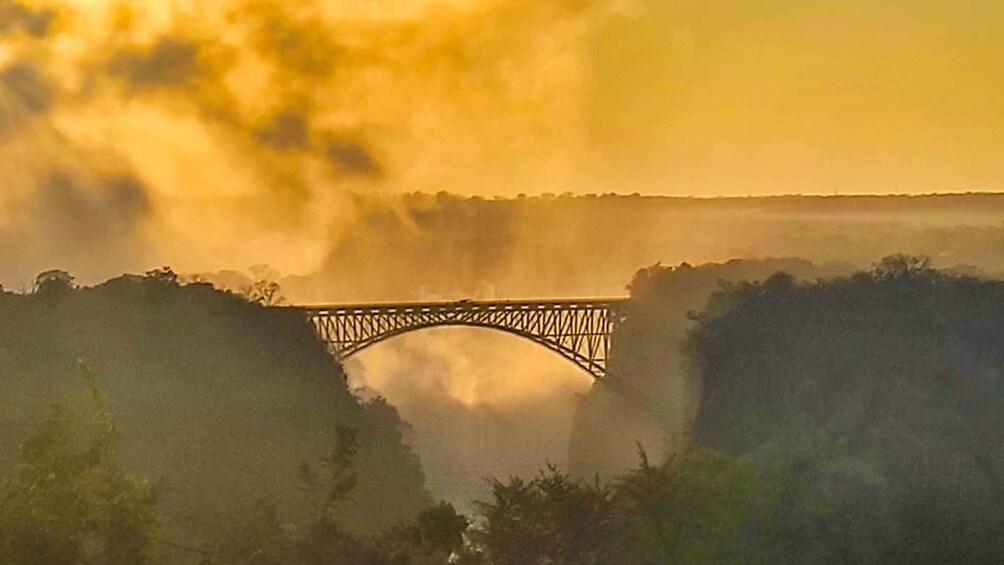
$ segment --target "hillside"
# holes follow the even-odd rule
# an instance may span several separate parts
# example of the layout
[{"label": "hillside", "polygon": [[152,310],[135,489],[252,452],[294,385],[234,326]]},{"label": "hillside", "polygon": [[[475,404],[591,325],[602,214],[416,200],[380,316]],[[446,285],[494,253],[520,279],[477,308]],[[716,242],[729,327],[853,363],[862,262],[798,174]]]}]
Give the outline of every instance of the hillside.
[{"label": "hillside", "polygon": [[0,399],[0,453],[8,458],[26,425],[56,402],[72,406],[83,391],[78,373],[79,361],[98,374],[123,431],[122,457],[126,467],[163,481],[161,506],[170,538],[198,541],[209,528],[251,508],[256,497],[279,501],[295,516],[307,502],[297,489],[297,464],[329,456],[339,427],[358,429],[358,485],[342,511],[344,524],[357,531],[372,532],[410,517],[431,503],[417,457],[403,441],[407,428],[390,406],[379,400],[363,403],[350,392],[341,369],[317,339],[310,325],[296,311],[264,307],[204,284],[180,285],[169,271],[156,271],[144,277],[123,276],[92,288],[72,289],[57,275],[30,295],[0,294],[0,380],[6,393]]},{"label": "hillside", "polygon": [[1004,557],[1004,396],[1001,379],[1004,364],[1004,284],[953,275],[928,268],[923,260],[899,256],[886,259],[872,272],[820,282],[798,284],[788,275],[778,274],[761,283],[733,284],[716,294],[701,317],[690,343],[695,378],[701,391],[693,432],[695,444],[738,456],[748,456],[768,465],[794,457],[812,489],[821,493],[829,521],[801,524],[803,550],[859,562],[960,563],[999,563]]},{"label": "hillside", "polygon": [[594,475],[613,476],[630,468],[636,460],[638,442],[653,457],[659,458],[686,448],[693,417],[698,403],[698,391],[687,372],[689,359],[684,348],[693,325],[690,314],[701,310],[711,296],[727,281],[762,280],[779,271],[789,272],[801,280],[812,280],[850,272],[847,265],[816,266],[805,259],[737,260],[693,266],[685,263],[674,267],[653,266],[639,271],[628,286],[631,297],[626,319],[614,335],[607,377],[579,397],[569,448],[569,466],[576,474],[585,477]]}]

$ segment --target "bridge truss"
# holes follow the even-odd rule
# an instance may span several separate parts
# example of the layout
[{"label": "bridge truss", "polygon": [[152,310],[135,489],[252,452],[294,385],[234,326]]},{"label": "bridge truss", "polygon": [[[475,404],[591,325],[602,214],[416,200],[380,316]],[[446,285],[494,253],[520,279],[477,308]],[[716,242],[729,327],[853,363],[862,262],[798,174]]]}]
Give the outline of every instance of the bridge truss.
[{"label": "bridge truss", "polygon": [[427,328],[446,326],[482,327],[514,334],[544,346],[571,361],[597,379],[605,377],[613,332],[623,320],[625,299],[584,299],[576,300],[499,301],[472,301],[421,303],[345,305],[302,308],[315,326],[319,335],[339,359],[345,359],[376,344],[396,336]]}]

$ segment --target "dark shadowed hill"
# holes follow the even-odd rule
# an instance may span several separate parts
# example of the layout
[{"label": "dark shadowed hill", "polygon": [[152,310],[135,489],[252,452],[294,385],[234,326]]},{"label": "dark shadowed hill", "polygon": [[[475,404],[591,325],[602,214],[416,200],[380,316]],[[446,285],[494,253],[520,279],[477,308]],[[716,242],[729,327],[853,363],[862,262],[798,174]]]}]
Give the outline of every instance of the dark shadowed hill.
[{"label": "dark shadowed hill", "polygon": [[339,426],[358,429],[358,485],[342,511],[344,524],[357,531],[374,531],[416,514],[430,503],[418,459],[401,437],[407,428],[393,408],[381,401],[361,402],[348,389],[340,366],[329,356],[308,323],[295,311],[261,306],[201,284],[180,286],[168,271],[142,277],[124,276],[95,287],[75,290],[57,281],[30,295],[0,294],[0,380],[4,393],[0,399],[0,453],[9,459],[19,433],[52,402],[72,403],[81,392],[78,359],[99,375],[123,430],[122,458],[127,467],[163,481],[162,504],[168,535],[197,541],[211,524],[226,523],[226,517],[249,510],[257,497],[282,501],[292,516],[307,503],[297,488],[297,464],[330,455]]},{"label": "dark shadowed hill", "polygon": [[687,378],[686,340],[694,324],[688,314],[702,310],[710,297],[726,281],[762,280],[778,271],[787,271],[800,279],[809,280],[851,272],[850,266],[839,264],[819,266],[803,259],[779,258],[760,260],[734,260],[726,263],[692,266],[685,263],[676,267],[653,266],[639,271],[628,287],[631,294],[627,319],[614,336],[608,377],[579,398],[570,445],[569,460],[572,470],[583,477],[598,473],[610,477],[628,470],[636,460],[638,442],[655,458],[685,449],[699,392]]},{"label": "dark shadowed hill", "polygon": [[[902,256],[885,259],[873,272],[804,285],[781,273],[761,283],[735,284],[715,295],[701,319],[691,341],[695,372],[702,389],[693,438],[702,446],[770,462],[783,453],[796,453],[833,514],[827,528],[801,532],[817,551],[842,551],[846,562],[868,561],[914,563],[1001,563],[1004,553],[1004,282],[960,277],[929,269],[923,261]],[[815,458],[822,451],[841,451],[844,456]]]}]

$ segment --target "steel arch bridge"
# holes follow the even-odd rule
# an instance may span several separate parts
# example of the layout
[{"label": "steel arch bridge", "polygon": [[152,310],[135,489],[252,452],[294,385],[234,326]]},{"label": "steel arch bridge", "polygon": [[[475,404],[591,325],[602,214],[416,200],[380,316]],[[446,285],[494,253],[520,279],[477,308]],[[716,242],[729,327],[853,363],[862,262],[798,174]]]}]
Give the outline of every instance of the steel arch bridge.
[{"label": "steel arch bridge", "polygon": [[475,301],[319,306],[301,307],[333,354],[342,360],[392,337],[427,328],[447,326],[482,327],[513,334],[544,346],[571,361],[597,379],[602,379],[606,374],[612,334],[625,317],[625,298],[609,299],[502,301]]}]

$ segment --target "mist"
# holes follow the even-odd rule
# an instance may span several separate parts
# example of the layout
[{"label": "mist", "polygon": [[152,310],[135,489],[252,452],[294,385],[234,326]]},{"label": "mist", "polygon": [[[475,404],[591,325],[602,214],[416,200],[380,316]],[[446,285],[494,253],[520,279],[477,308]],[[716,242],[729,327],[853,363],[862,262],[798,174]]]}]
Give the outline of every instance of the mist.
[{"label": "mist", "polygon": [[[1000,189],[1004,174],[998,160],[1000,45],[994,38],[1004,10],[983,1],[955,9],[932,2],[848,3],[807,7],[775,0],[754,8],[732,0],[707,3],[624,1],[423,0],[349,3],[216,0],[209,2],[7,1],[2,15],[1,150],[8,165],[0,238],[19,241],[0,275],[10,286],[57,262],[90,282],[163,263],[189,273],[268,263],[286,273],[306,275],[320,268],[338,242],[370,219],[354,197],[420,192],[512,197],[519,194],[632,192],[702,196],[802,193],[912,193]],[[57,176],[89,178],[68,191],[88,232],[100,232],[105,219],[119,229],[47,260],[53,247],[71,247],[47,218],[46,189]],[[107,185],[129,177],[142,192],[143,208],[117,207]],[[127,233],[130,243],[101,261],[80,259]]]},{"label": "mist", "polygon": [[[958,10],[936,2],[791,3],[522,0],[309,1],[41,2],[9,0],[0,4],[0,245],[0,281],[9,288],[30,289],[37,272],[65,267],[85,284],[165,265],[235,290],[260,278],[252,267],[265,265],[289,304],[625,295],[628,282],[643,266],[800,256],[823,269],[865,268],[890,253],[929,254],[941,268],[996,275],[1002,256],[999,195],[919,197],[924,192],[1003,190],[1000,38],[1004,9],[990,2],[967,2]],[[573,366],[501,335],[446,331],[408,336],[372,349],[346,366],[351,385],[389,400],[411,425],[432,494],[466,505],[483,488],[485,475],[527,474],[551,461],[568,466],[572,415],[593,383]],[[625,449],[577,456],[609,464],[608,473],[634,464],[633,441]],[[904,193],[911,197],[716,198],[789,194],[831,195]],[[638,424],[658,439],[666,423],[658,420]]]},{"label": "mist", "polygon": [[[126,222],[133,239],[131,252],[74,269],[91,280],[158,261],[189,272],[270,263],[286,272],[303,273],[317,268],[333,243],[358,223],[353,193],[399,193],[420,190],[499,194],[569,189],[575,148],[581,144],[584,46],[593,24],[611,9],[596,3],[488,1],[335,4],[318,2],[291,4],[261,0],[153,4],[137,2],[57,2],[41,5],[6,2],[2,75],[5,155],[18,159],[17,174],[1,202],[6,217],[44,218],[45,186],[53,175],[95,176],[94,183],[70,189],[70,197],[83,201],[100,200],[107,176],[135,178],[148,205],[139,216],[97,203],[82,222],[94,230],[103,219]],[[46,254],[29,246],[0,273],[5,280],[30,278]],[[8,237],[58,239],[61,234],[33,234],[5,221]],[[68,268],[84,252],[68,255]]]},{"label": "mist", "polygon": [[[278,279],[292,302],[308,304],[513,298],[623,296],[640,265],[728,263],[734,258],[802,257],[801,261],[768,260],[708,267],[692,277],[700,281],[674,285],[676,348],[682,347],[687,311],[699,311],[720,280],[759,280],[780,269],[810,280],[869,268],[876,258],[902,251],[933,256],[938,265],[965,273],[995,275],[1001,260],[999,212],[1004,200],[1000,196],[868,197],[693,200],[620,196],[548,196],[498,200],[422,194],[365,201],[363,227],[345,236],[317,274]],[[442,330],[413,333],[378,345],[353,360],[345,367],[351,382],[388,398],[416,428],[415,444],[422,455],[433,491],[461,506],[486,490],[485,473],[530,472],[551,462],[588,476],[599,472],[609,477],[636,464],[638,440],[654,457],[675,450],[688,417],[688,390],[670,387],[650,406],[590,383],[587,373],[533,345],[490,331]],[[665,374],[662,369],[679,364],[678,356],[631,351],[621,372],[637,377],[636,386],[681,378],[682,367]],[[569,449],[569,433],[577,410],[581,418]],[[632,358],[650,359],[652,366],[633,366]]]}]

